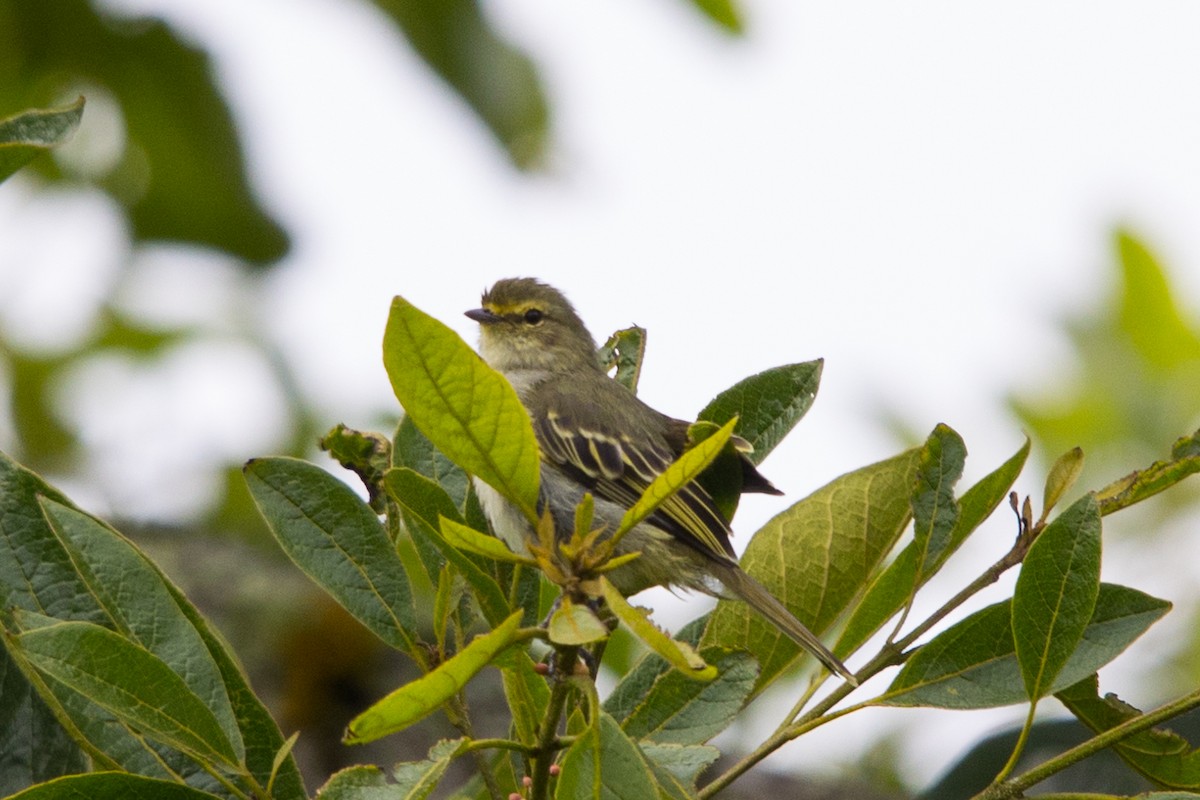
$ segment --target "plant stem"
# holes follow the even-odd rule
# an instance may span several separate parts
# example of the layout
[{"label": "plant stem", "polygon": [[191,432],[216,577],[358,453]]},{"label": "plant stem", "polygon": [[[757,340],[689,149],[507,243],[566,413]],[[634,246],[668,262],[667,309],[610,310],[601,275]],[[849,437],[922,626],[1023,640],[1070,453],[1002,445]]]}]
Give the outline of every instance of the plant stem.
[{"label": "plant stem", "polygon": [[1030,707],[1024,724],[1021,729],[1013,750],[1007,762],[994,779],[993,783],[1000,783],[1007,779],[1015,768],[1023,752],[1033,725],[1037,704],[1036,700],[1030,702]]},{"label": "plant stem", "polygon": [[554,657],[556,677],[553,684],[548,705],[532,758],[532,784],[528,800],[545,800],[549,795],[550,767],[560,746],[557,732],[571,689],[568,677],[576,662],[579,648],[575,646],[556,647]]},{"label": "plant stem", "polygon": [[1189,694],[1152,712],[1142,714],[1116,726],[1061,754],[1042,763],[1019,776],[993,785],[976,795],[972,800],[1005,800],[1021,796],[1025,790],[1052,775],[1126,738],[1200,706],[1200,689]]}]

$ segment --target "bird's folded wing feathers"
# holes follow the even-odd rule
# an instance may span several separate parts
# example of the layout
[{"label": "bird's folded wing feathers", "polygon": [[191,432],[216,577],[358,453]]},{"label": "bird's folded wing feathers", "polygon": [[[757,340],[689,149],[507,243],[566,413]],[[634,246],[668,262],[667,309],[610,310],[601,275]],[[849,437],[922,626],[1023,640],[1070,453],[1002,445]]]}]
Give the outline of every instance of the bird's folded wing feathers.
[{"label": "bird's folded wing feathers", "polygon": [[[607,500],[626,508],[633,506],[653,480],[670,466],[673,460],[671,452],[650,443],[634,442],[626,435],[614,436],[579,425],[556,413],[552,412],[534,424],[544,458],[571,473],[588,487],[597,498]],[[649,518],[649,522],[671,533],[684,543],[715,559],[726,560],[735,558],[729,539],[728,526],[707,492],[693,481],[683,487],[663,503]]]}]

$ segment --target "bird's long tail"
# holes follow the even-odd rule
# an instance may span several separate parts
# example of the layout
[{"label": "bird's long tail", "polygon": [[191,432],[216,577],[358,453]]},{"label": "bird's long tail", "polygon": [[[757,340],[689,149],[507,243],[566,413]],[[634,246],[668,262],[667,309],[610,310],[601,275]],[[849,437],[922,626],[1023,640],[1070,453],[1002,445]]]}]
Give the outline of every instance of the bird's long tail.
[{"label": "bird's long tail", "polygon": [[839,675],[852,685],[857,686],[857,680],[844,664],[802,623],[773,595],[760,583],[735,564],[719,564],[714,564],[717,576],[728,590],[751,606],[803,648],[812,654],[830,671]]}]

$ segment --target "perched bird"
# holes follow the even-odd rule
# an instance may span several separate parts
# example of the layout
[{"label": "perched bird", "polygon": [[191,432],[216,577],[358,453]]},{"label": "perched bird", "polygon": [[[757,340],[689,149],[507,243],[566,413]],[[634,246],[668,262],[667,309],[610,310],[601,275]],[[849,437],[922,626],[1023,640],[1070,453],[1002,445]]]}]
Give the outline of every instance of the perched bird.
[{"label": "perched bird", "polygon": [[[594,497],[594,522],[614,531],[625,511],[636,502],[648,485],[684,451],[688,442],[688,423],[659,413],[605,373],[598,360],[595,341],[563,293],[530,277],[500,280],[482,296],[482,307],[465,313],[481,325],[480,352],[485,361],[508,379],[531,417],[542,455],[540,503],[551,512],[558,534],[566,539],[574,529],[575,508],[587,492]],[[749,604],[832,671],[853,682],[853,675],[783,604],[740,568],[729,540],[731,529],[708,492],[694,481],[621,539],[619,553],[640,551],[642,555],[607,575],[621,594],[630,595],[655,585],[682,587],[720,597],[733,595]],[[491,487],[476,480],[482,507],[496,533],[516,552],[524,552],[533,530],[519,510]],[[743,457],[743,490],[781,494]]]}]

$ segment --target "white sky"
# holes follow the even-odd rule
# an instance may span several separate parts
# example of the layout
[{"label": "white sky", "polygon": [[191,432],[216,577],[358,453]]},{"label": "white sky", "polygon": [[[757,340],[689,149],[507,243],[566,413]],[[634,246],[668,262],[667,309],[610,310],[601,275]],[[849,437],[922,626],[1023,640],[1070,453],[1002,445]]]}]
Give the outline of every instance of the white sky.
[{"label": "white sky", "polygon": [[[1039,394],[1053,386],[1070,355],[1054,321],[1068,310],[1089,307],[1109,291],[1111,225],[1128,221],[1162,257],[1194,315],[1200,295],[1200,47],[1200,6],[1192,2],[849,2],[749,2],[749,37],[731,42],[678,0],[486,3],[494,19],[538,61],[554,108],[556,148],[551,176],[515,176],[484,130],[362,4],[332,0],[111,0],[114,7],[165,14],[209,48],[243,124],[252,171],[267,203],[294,234],[295,251],[258,292],[269,334],[297,362],[303,382],[335,421],[366,425],[393,402],[379,361],[379,343],[390,297],[398,292],[474,341],[473,324],[460,315],[494,279],[519,274],[537,276],[567,291],[598,338],[636,321],[651,331],[641,395],[663,411],[688,417],[735,380],[772,365],[824,356],[827,368],[815,408],[763,468],[791,500],[748,500],[738,526],[746,532],[839,473],[896,452],[877,411],[891,408],[921,431],[943,420],[962,433],[971,451],[965,481],[980,477],[1018,448],[1022,434],[1001,403],[1006,390]],[[188,379],[178,377],[160,425],[222,454],[271,443],[270,404],[217,446],[211,433],[230,424],[229,397],[197,409]],[[126,294],[135,307],[221,307],[233,279],[196,281],[185,264],[166,283],[149,268]],[[837,764],[909,713],[887,712],[806,739],[774,763]],[[44,292],[0,261],[0,288],[26,299],[24,317],[0,300],[5,325],[38,339],[38,308],[85,308],[96,278],[64,301],[60,277]],[[116,364],[98,371],[112,395],[89,419],[107,420],[109,441],[129,442],[121,428],[148,424],[141,409],[163,404],[161,391],[130,404],[131,366]],[[906,734],[906,766],[919,786],[959,754],[941,731],[934,739]],[[963,743],[1020,710],[992,715],[955,715]],[[0,212],[29,221],[20,188],[0,196]],[[0,233],[32,252],[42,242],[12,225]],[[164,449],[144,471],[184,470]],[[693,614],[663,600],[663,616],[681,620]],[[79,256],[79,270],[110,274]],[[1037,479],[1029,476],[1017,488],[1037,493]],[[115,224],[93,209],[100,232]]]}]

